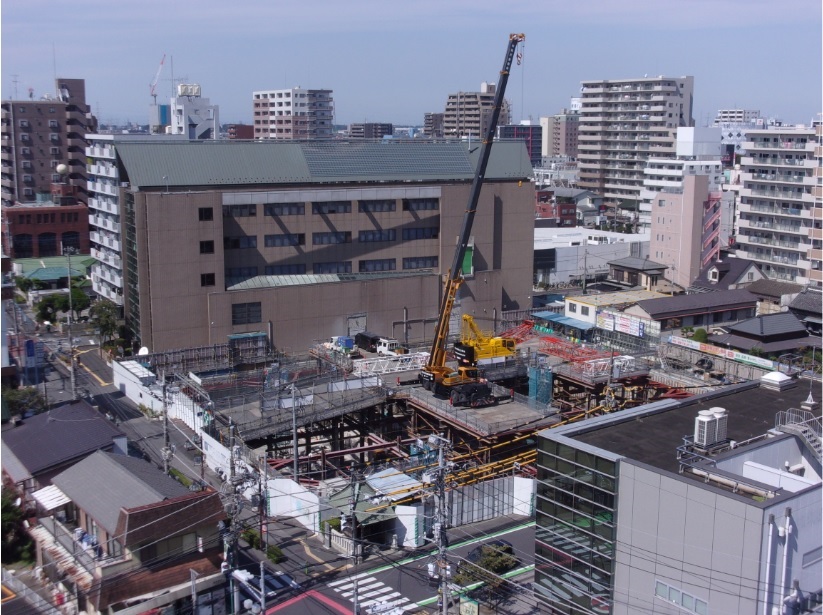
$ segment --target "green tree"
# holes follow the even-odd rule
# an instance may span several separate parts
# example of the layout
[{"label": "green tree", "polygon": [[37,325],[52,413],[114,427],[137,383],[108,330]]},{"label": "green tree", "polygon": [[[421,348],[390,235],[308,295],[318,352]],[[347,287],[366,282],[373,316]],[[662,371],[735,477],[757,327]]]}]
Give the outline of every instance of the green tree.
[{"label": "green tree", "polygon": [[515,556],[491,545],[483,545],[480,555],[475,563],[461,562],[458,572],[454,577],[454,581],[459,584],[465,586],[477,583],[482,583],[481,587],[472,592],[472,597],[491,603],[497,603],[505,596],[506,582],[500,575],[511,570],[517,566],[517,560]]},{"label": "green tree", "polygon": [[702,343],[706,343],[708,340],[708,334],[706,330],[702,328],[697,328],[694,332],[692,339],[697,342]]},{"label": "green tree", "polygon": [[15,389],[5,386],[2,390],[2,401],[3,405],[8,412],[9,416],[20,415],[32,410],[35,414],[45,411],[47,407],[45,400],[38,390],[34,388],[26,387]]},{"label": "green tree", "polygon": [[115,303],[108,299],[100,299],[92,305],[89,312],[90,320],[98,331],[101,338],[101,344],[112,339],[118,331],[118,322],[120,314],[120,309]]},{"label": "green tree", "polygon": [[0,502],[0,511],[2,518],[2,564],[10,564],[23,561],[28,563],[32,561],[32,541],[23,527],[24,513],[16,504],[16,494],[10,489],[3,487]]},{"label": "green tree", "polygon": [[63,311],[63,307],[65,299],[62,295],[47,295],[35,304],[35,317],[39,322],[48,321],[53,322],[57,320],[57,316],[59,312]]},{"label": "green tree", "polygon": [[16,286],[20,290],[25,293],[32,289],[33,283],[31,279],[18,276],[14,278]]},{"label": "green tree", "polygon": [[[75,321],[84,310],[88,309],[91,303],[89,296],[82,290],[76,287],[71,287],[71,301],[70,305],[73,313],[72,317]],[[68,297],[65,297],[65,309],[61,311],[69,311],[69,302]]]}]

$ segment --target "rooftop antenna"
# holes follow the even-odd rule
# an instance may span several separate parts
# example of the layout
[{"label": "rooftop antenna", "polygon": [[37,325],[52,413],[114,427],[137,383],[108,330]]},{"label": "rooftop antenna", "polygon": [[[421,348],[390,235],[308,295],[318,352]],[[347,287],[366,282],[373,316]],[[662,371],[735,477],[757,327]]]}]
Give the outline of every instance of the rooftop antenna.
[{"label": "rooftop antenna", "polygon": [[12,76],[12,80],[14,95],[14,100],[17,100],[18,94],[17,88],[19,75],[17,74],[13,74]]}]

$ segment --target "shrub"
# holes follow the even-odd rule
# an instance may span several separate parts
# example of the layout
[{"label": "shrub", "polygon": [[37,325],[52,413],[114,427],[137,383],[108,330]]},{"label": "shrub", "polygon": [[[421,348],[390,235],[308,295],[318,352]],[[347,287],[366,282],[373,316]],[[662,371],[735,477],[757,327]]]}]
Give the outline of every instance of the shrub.
[{"label": "shrub", "polygon": [[266,554],[268,559],[274,564],[276,564],[284,560],[285,556],[280,548],[274,545],[269,545],[266,550]]},{"label": "shrub", "polygon": [[251,548],[255,549],[259,549],[261,545],[261,540],[259,532],[251,528],[245,528],[241,534],[241,538],[248,543]]},{"label": "shrub", "polygon": [[692,338],[695,342],[704,343],[708,341],[708,334],[706,330],[702,328],[699,328],[694,331]]}]

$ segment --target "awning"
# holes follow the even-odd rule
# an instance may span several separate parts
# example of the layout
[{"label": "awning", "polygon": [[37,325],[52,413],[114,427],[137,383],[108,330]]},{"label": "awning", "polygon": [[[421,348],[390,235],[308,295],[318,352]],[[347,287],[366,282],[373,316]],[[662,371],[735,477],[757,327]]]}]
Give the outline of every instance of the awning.
[{"label": "awning", "polygon": [[534,317],[563,325],[570,328],[575,328],[582,331],[586,331],[595,327],[595,324],[590,323],[555,313],[549,312],[540,312],[533,314]]},{"label": "awning", "polygon": [[807,316],[802,319],[804,322],[808,322],[820,324],[823,324],[823,319],[822,321],[820,317],[812,316]]},{"label": "awning", "polygon": [[59,488],[53,485],[51,485],[32,493],[33,497],[44,510],[48,512],[68,503],[71,501]]}]

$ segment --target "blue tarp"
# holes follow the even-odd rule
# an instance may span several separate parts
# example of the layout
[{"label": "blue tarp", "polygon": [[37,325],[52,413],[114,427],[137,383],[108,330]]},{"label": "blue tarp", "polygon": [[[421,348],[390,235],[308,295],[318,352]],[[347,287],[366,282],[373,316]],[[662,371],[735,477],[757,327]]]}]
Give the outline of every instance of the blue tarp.
[{"label": "blue tarp", "polygon": [[534,317],[563,325],[567,327],[578,329],[582,331],[586,331],[595,327],[594,324],[568,317],[561,314],[546,311],[544,312],[538,312],[533,314]]}]

